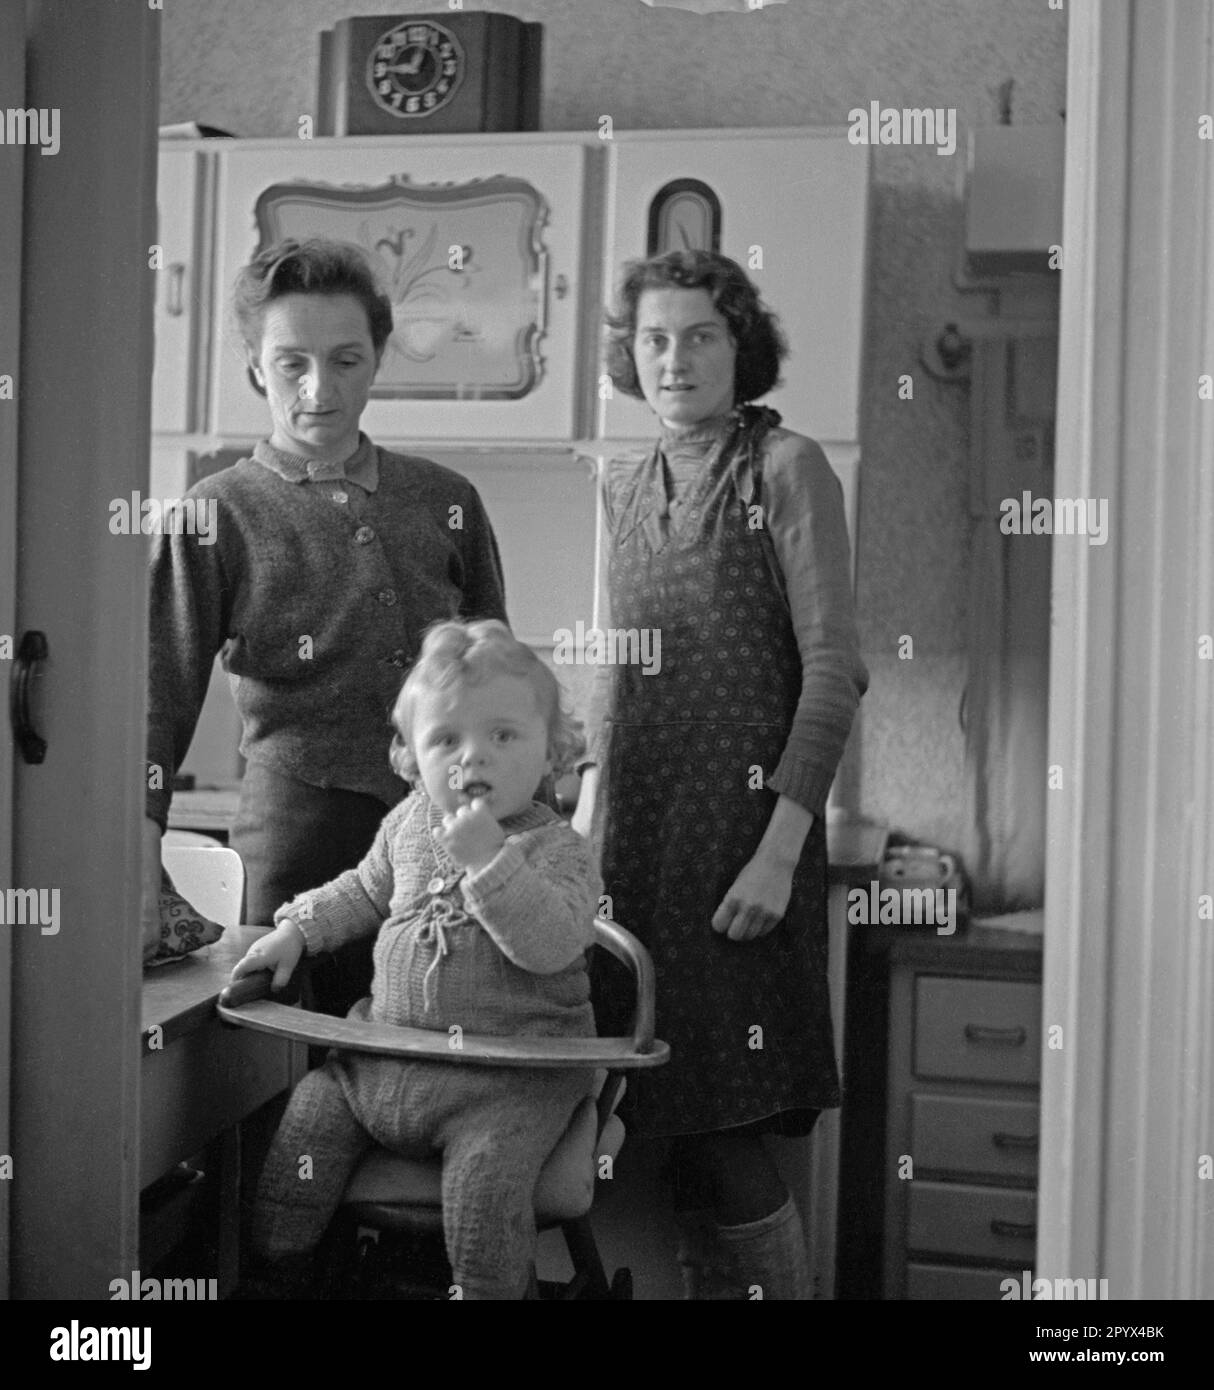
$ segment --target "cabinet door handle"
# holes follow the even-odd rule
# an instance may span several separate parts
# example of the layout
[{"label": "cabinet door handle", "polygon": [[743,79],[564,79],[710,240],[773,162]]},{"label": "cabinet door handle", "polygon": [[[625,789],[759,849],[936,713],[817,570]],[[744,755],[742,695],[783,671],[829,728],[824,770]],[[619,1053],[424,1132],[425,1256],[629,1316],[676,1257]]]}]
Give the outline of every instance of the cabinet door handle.
[{"label": "cabinet door handle", "polygon": [[174,262],[167,268],[168,280],[168,289],[166,297],[166,312],[169,316],[176,317],[182,316],[184,312],[184,285],[186,273],[186,266],[180,262]]},{"label": "cabinet door handle", "polygon": [[990,1230],[992,1235],[1031,1240],[1036,1238],[1036,1228],[1035,1223],[1019,1223],[998,1219],[992,1219],[990,1223]]},{"label": "cabinet door handle", "polygon": [[1011,1047],[1021,1047],[1027,1040],[1027,1030],[1023,1027],[1000,1028],[971,1024],[965,1024],[964,1035],[967,1041],[977,1043]]},{"label": "cabinet door handle", "polygon": [[540,251],[538,256],[539,266],[539,300],[537,324],[537,334],[541,337],[546,336],[548,329],[548,319],[550,284],[549,275],[549,251],[545,248]]},{"label": "cabinet door handle", "polygon": [[44,632],[30,629],[23,635],[12,667],[10,685],[10,726],[26,764],[41,764],[45,758],[47,744],[34,728],[30,706],[30,688],[32,679],[37,673],[36,666],[48,657],[48,645]]},{"label": "cabinet door handle", "polygon": [[993,1145],[998,1149],[1037,1153],[1039,1145],[1039,1136],[1035,1134],[1029,1135],[1020,1135],[997,1131],[992,1133],[991,1137]]}]

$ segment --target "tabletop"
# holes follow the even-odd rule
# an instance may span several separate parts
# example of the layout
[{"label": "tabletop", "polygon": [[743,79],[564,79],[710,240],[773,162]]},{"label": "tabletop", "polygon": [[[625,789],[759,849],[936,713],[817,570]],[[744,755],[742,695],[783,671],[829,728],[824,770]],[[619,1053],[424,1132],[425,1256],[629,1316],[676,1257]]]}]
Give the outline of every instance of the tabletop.
[{"label": "tabletop", "polygon": [[214,1018],[217,996],[229,982],[232,969],[255,941],[267,934],[270,928],[263,926],[227,927],[220,940],[176,961],[145,970],[142,991],[142,1032],[146,1035],[154,1026],[163,1029],[158,1041],[162,1045]]}]

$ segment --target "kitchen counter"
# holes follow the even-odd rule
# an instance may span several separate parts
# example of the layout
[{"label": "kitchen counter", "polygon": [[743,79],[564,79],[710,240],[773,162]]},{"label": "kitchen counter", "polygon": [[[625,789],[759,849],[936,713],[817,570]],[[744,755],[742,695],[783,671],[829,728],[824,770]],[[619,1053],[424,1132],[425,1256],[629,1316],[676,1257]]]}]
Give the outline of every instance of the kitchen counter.
[{"label": "kitchen counter", "polygon": [[[865,887],[877,877],[888,834],[883,827],[828,820],[828,878],[831,886]],[[168,819],[169,829],[208,834],[226,844],[236,815],[239,799],[239,782],[233,782],[174,793]]]}]

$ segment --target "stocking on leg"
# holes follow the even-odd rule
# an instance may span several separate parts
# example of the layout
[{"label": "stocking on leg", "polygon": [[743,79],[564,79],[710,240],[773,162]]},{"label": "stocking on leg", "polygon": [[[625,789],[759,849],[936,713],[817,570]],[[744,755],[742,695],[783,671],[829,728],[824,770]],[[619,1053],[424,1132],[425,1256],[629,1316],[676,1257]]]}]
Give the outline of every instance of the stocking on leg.
[{"label": "stocking on leg", "polygon": [[741,1284],[746,1288],[745,1297],[782,1301],[807,1301],[812,1297],[808,1258],[800,1215],[790,1195],[779,1209],[758,1220],[737,1225],[717,1227],[722,1246],[733,1255]]}]

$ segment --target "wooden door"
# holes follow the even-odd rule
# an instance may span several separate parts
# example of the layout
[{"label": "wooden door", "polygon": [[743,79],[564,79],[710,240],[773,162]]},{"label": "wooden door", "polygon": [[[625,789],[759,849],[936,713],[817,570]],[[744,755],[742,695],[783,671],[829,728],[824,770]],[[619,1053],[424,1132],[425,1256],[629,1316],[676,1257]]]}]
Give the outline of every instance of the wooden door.
[{"label": "wooden door", "polygon": [[[19,352],[23,151],[19,145],[0,144],[0,245],[6,249],[0,259],[0,673],[8,684],[16,643],[15,620],[16,598],[17,392]],[[0,1300],[9,1296],[10,1171],[12,1153],[10,1127],[11,932],[0,927],[0,1163],[6,1167],[0,1174]],[[24,16],[18,11],[0,6],[0,89],[15,108],[24,108]],[[0,894],[15,886],[12,876],[13,745],[9,738],[0,738]]]},{"label": "wooden door", "polygon": [[[7,103],[25,75],[24,108],[56,113],[60,146],[0,150],[0,302],[0,354],[15,363],[15,402],[0,402],[0,616],[5,632],[42,631],[48,640],[31,711],[47,744],[44,761],[29,764],[7,738],[0,741],[0,796],[11,811],[0,846],[13,886],[39,890],[38,921],[4,929],[11,960],[10,1008],[0,1038],[11,1040],[10,1134],[13,1180],[0,1183],[9,1200],[9,1296],[16,1298],[99,1299],[138,1262],[141,835],[145,749],[146,537],[110,533],[110,502],[148,488],[155,178],[159,26],[157,12],[143,5],[82,7],[67,0],[33,0],[0,9],[0,76]],[[23,248],[19,277],[11,257]]]}]

